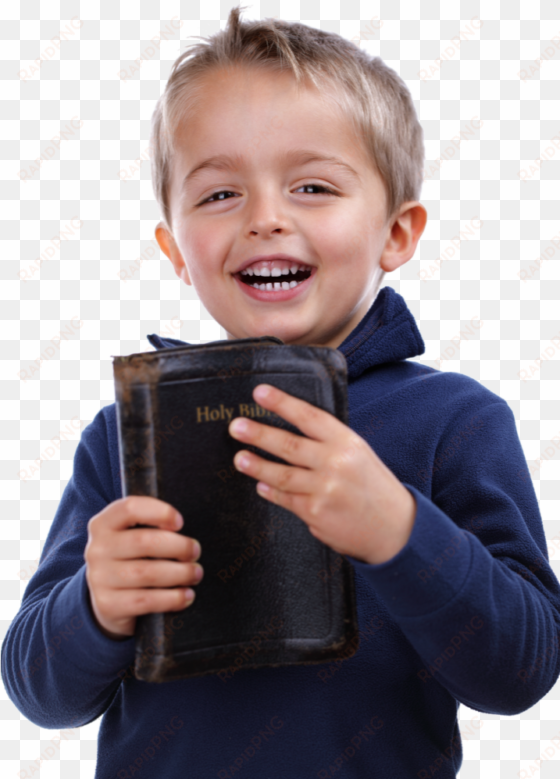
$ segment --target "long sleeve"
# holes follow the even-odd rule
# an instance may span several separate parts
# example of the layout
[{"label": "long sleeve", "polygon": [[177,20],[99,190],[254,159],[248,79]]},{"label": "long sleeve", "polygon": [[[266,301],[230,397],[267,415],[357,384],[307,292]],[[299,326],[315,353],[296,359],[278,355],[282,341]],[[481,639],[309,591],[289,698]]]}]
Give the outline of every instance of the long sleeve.
[{"label": "long sleeve", "polygon": [[28,584],[19,610],[9,628],[2,647],[1,666],[3,680],[11,700],[31,722],[49,729],[81,726],[96,719],[105,711],[118,690],[123,674],[134,660],[134,638],[120,642],[111,640],[99,630],[92,614],[85,572],[84,552],[87,540],[88,520],[121,495],[115,496],[107,448],[106,428],[103,416],[100,412],[83,432],[74,457],[73,474],[65,489],[47,538],[37,570]]},{"label": "long sleeve", "polygon": [[417,513],[408,543],[391,559],[377,566],[349,558],[387,605],[393,617],[425,665],[418,675],[427,689],[437,681],[458,700],[478,711],[509,715],[521,713],[543,698],[556,682],[560,672],[558,644],[560,633],[560,585],[550,566],[539,507],[515,425],[514,415],[505,401],[493,402],[473,412],[472,406],[459,412],[441,437],[431,468],[418,469],[411,480],[431,486],[431,499],[411,483],[402,482],[417,500]]}]

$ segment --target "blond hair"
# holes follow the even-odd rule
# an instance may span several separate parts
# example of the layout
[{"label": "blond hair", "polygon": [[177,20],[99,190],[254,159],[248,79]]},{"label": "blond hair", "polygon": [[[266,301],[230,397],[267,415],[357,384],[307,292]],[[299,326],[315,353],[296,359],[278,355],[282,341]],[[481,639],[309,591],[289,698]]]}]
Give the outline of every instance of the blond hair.
[{"label": "blond hair", "polygon": [[423,130],[418,120],[411,95],[404,81],[378,57],[373,57],[342,36],[298,23],[269,18],[255,21],[240,21],[242,7],[231,8],[226,27],[200,43],[190,45],[174,62],[165,90],[157,103],[152,117],[150,145],[152,149],[151,164],[153,189],[166,227],[172,232],[172,219],[169,196],[175,133],[179,124],[196,106],[202,78],[210,72],[242,65],[278,72],[291,71],[298,87],[308,80],[326,96],[331,97],[342,109],[363,141],[373,166],[384,182],[386,194],[386,219],[390,219],[404,202],[419,200],[422,185],[424,161]]}]

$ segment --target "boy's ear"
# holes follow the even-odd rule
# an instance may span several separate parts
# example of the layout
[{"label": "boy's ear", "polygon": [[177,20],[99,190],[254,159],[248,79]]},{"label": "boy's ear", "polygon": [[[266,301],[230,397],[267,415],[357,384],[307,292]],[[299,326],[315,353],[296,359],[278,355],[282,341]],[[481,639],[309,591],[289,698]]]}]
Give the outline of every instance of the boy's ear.
[{"label": "boy's ear", "polygon": [[183,280],[186,284],[191,285],[192,283],[190,279],[186,265],[181,253],[176,244],[173,236],[161,220],[155,228],[155,236],[161,250],[172,262],[176,275]]},{"label": "boy's ear", "polygon": [[409,201],[401,206],[397,215],[393,217],[384,249],[379,262],[384,271],[391,272],[407,262],[414,254],[418,242],[425,228],[427,221],[427,211],[418,201]]}]

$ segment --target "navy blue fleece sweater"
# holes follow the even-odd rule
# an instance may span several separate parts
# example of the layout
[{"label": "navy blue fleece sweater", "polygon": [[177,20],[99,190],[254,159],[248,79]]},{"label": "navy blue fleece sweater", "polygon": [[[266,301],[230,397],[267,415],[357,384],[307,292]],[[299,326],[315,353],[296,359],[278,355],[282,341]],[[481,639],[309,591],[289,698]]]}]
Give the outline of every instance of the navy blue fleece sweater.
[{"label": "navy blue fleece sweater", "polygon": [[[121,495],[115,404],[102,408],[83,432],[74,457],[73,474],[64,491],[36,571],[29,582],[19,611],[9,628],[2,649],[2,677],[12,701],[31,722],[50,729],[82,726],[103,715],[99,733],[96,779],[160,778],[171,779],[275,779],[393,777],[397,779],[454,778],[463,760],[457,717],[459,701],[480,712],[513,715],[527,710],[547,694],[559,677],[560,586],[550,566],[539,507],[509,404],[475,380],[456,372],[441,372],[407,359],[425,353],[424,341],[402,296],[385,286],[362,321],[339,347],[348,364],[349,426],[366,440],[415,498],[418,510],[407,546],[387,562],[373,566],[348,557],[354,567],[360,634],[359,650],[352,657],[329,664],[240,670],[227,680],[214,675],[159,684],[137,681],[133,674],[134,638],[117,643],[99,632],[90,609],[84,559],[88,520]],[[160,349],[185,342],[149,335],[150,344]]]}]

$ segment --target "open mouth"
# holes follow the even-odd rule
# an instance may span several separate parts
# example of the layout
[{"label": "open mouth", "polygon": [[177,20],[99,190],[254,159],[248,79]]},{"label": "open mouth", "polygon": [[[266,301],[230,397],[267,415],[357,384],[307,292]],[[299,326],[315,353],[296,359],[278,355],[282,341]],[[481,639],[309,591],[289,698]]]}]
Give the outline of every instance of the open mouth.
[{"label": "open mouth", "polygon": [[277,290],[288,290],[294,288],[304,281],[309,278],[312,272],[312,268],[303,268],[293,271],[289,269],[285,272],[272,276],[268,269],[262,269],[269,272],[260,275],[255,272],[249,273],[241,272],[234,274],[240,281],[247,285],[257,289],[272,291]]}]

